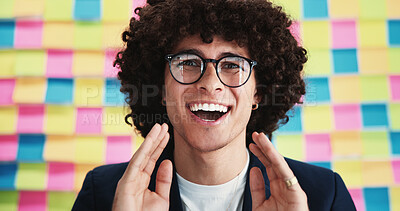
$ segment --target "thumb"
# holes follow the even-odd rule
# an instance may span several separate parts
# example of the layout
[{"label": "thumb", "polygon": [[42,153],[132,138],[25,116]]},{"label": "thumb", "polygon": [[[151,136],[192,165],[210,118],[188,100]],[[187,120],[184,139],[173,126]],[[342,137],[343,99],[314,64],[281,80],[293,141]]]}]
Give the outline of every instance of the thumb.
[{"label": "thumb", "polygon": [[155,192],[167,201],[169,202],[169,194],[172,181],[172,162],[169,160],[164,160],[160,165],[157,172],[156,181],[156,187]]},{"label": "thumb", "polygon": [[259,207],[263,204],[266,199],[265,192],[265,186],[263,177],[261,172],[259,168],[255,167],[253,167],[250,171],[250,189],[251,193],[253,210]]}]

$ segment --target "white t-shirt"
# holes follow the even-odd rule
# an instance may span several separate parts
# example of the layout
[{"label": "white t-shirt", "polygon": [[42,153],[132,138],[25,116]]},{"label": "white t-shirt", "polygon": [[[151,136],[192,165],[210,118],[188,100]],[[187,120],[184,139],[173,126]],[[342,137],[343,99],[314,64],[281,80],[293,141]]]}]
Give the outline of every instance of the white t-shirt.
[{"label": "white t-shirt", "polygon": [[212,211],[238,210],[242,210],[243,204],[243,197],[246,181],[247,176],[247,172],[249,165],[249,153],[247,150],[247,161],[245,166],[238,176],[234,178],[226,183],[218,185],[201,185],[193,183],[187,180],[182,177],[176,172],[178,184],[183,207],[183,210],[188,211],[199,211],[203,210]]}]

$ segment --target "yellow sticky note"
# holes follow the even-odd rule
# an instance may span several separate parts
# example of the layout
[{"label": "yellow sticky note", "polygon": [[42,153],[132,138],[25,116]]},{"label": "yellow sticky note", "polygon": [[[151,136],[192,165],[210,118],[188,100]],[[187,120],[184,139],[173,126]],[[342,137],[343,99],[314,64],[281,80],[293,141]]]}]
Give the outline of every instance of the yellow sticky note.
[{"label": "yellow sticky note", "polygon": [[12,134],[16,132],[17,116],[17,108],[16,106],[10,107],[6,106],[8,107],[1,106],[3,107],[0,107],[0,120],[1,118],[0,125],[0,134]]},{"label": "yellow sticky note", "polygon": [[301,18],[301,13],[300,0],[272,0],[273,3],[277,5],[282,6],[283,10],[291,17],[296,20],[300,20]]},{"label": "yellow sticky note", "polygon": [[43,28],[43,47],[49,49],[72,49],[74,44],[74,26],[72,22],[45,22]]},{"label": "yellow sticky note", "polygon": [[333,164],[333,169],[334,171],[339,173],[346,184],[347,188],[354,188],[361,187],[363,183],[362,180],[362,168],[361,161],[355,160],[344,160],[342,161],[334,161]]},{"label": "yellow sticky note", "polygon": [[[389,48],[389,71],[393,73],[400,73],[400,48]],[[400,4],[400,1],[399,2]]]},{"label": "yellow sticky note", "polygon": [[144,141],[144,137],[140,134],[136,134],[138,135],[132,135],[132,151],[134,154],[143,142]]},{"label": "yellow sticky note", "polygon": [[331,90],[332,98],[333,102],[338,103],[356,103],[360,102],[361,98],[361,92],[360,88],[361,88],[359,77],[360,76],[334,76],[330,78],[331,80]]},{"label": "yellow sticky note", "polygon": [[387,14],[388,18],[393,19],[400,18],[400,9],[399,11],[400,5],[400,1],[396,0],[386,0],[386,4],[387,4],[386,8],[387,10]]},{"label": "yellow sticky note", "polygon": [[400,104],[396,104],[393,103],[389,104],[389,110],[390,128],[393,129],[400,129]]},{"label": "yellow sticky note", "polygon": [[106,134],[131,134],[133,131],[132,127],[125,123],[125,116],[127,113],[127,108],[121,107],[105,107],[103,111],[102,122],[102,127],[103,125],[102,131]]},{"label": "yellow sticky note", "polygon": [[359,46],[362,48],[372,48],[387,47],[386,25],[386,21],[382,20],[361,20],[358,25],[359,27]]},{"label": "yellow sticky note", "polygon": [[18,169],[16,179],[16,186],[17,190],[45,190],[46,180],[46,163],[19,163],[18,165]]},{"label": "yellow sticky note", "polygon": [[276,138],[276,146],[278,150],[283,156],[302,161],[305,160],[304,148],[304,143],[303,136],[301,135],[277,135]]},{"label": "yellow sticky note", "polygon": [[54,191],[50,191],[48,192],[47,193],[47,206],[48,210],[55,211],[62,211],[71,209],[72,204],[73,205],[76,198],[76,193],[74,192]]},{"label": "yellow sticky note", "polygon": [[363,74],[383,74],[387,73],[389,68],[388,60],[388,53],[387,48],[378,48],[370,49],[363,48],[359,49],[360,72]]},{"label": "yellow sticky note", "polygon": [[336,18],[357,18],[359,14],[359,1],[357,0],[336,0],[328,2],[330,3],[329,10],[330,8],[330,16]]},{"label": "yellow sticky note", "polygon": [[365,75],[360,77],[361,87],[361,100],[364,101],[384,101],[389,99],[388,86],[387,77],[383,75],[369,76],[365,76]]},{"label": "yellow sticky note", "polygon": [[0,18],[12,18],[13,16],[14,0],[0,0]]},{"label": "yellow sticky note", "polygon": [[68,21],[72,20],[72,13],[73,15],[72,9],[72,5],[73,1],[69,0],[45,0],[45,7],[44,16],[45,20],[52,21]]},{"label": "yellow sticky note", "polygon": [[15,0],[14,7],[14,15],[17,17],[38,16],[40,16],[43,14],[44,10],[44,0]]},{"label": "yellow sticky note", "polygon": [[303,114],[304,126],[304,130],[308,132],[329,131],[332,129],[332,110],[330,106],[328,105],[316,105],[314,106],[304,106]]},{"label": "yellow sticky note", "polygon": [[78,192],[82,187],[83,182],[87,173],[91,170],[98,166],[97,164],[75,164],[75,169],[74,186],[74,191]]},{"label": "yellow sticky note", "polygon": [[384,1],[378,1],[364,0],[360,0],[360,18],[363,19],[385,19],[386,17],[386,2]]},{"label": "yellow sticky note", "polygon": [[119,22],[115,22],[117,23],[103,23],[103,39],[102,41],[103,45],[103,49],[114,48],[119,48],[123,47],[122,34],[124,31],[128,26],[125,22],[121,23]]},{"label": "yellow sticky note", "polygon": [[15,71],[16,75],[21,76],[44,76],[45,72],[45,68],[47,55],[45,51],[41,50],[25,50],[21,51],[17,51],[16,64]]},{"label": "yellow sticky note", "polygon": [[132,1],[128,0],[121,0],[117,2],[116,4],[114,0],[103,0],[103,7],[102,5],[103,11],[103,20],[108,22],[109,21],[127,21],[130,19],[131,15]]},{"label": "yellow sticky note", "polygon": [[364,186],[387,186],[393,184],[393,178],[392,167],[390,161],[363,161],[362,166],[362,174],[363,178]]},{"label": "yellow sticky note", "polygon": [[15,74],[15,68],[16,56],[16,52],[12,50],[4,50],[0,51],[0,63],[1,65],[0,78],[9,78],[14,76]]},{"label": "yellow sticky note", "polygon": [[316,20],[318,21],[315,20],[311,21],[303,21],[302,24],[302,34],[304,46],[308,48],[327,49],[329,49],[331,45],[330,43],[331,39],[331,32],[330,25],[328,21]]},{"label": "yellow sticky note", "polygon": [[74,108],[69,106],[51,105],[47,105],[46,107],[46,111],[45,124],[44,131],[48,134],[54,134],[69,135],[74,133],[75,129],[75,110]]},{"label": "yellow sticky note", "polygon": [[103,76],[104,70],[104,53],[99,51],[92,52],[90,51],[75,51],[73,55],[73,57],[72,72],[74,76]]},{"label": "yellow sticky note", "polygon": [[75,24],[74,37],[74,45],[75,49],[95,50],[100,49],[101,49],[102,33],[102,24],[99,22],[76,22]]},{"label": "yellow sticky note", "polygon": [[332,72],[331,67],[332,67],[331,62],[331,57],[330,52],[328,49],[322,50],[324,49],[309,49],[308,52],[308,60],[304,67],[305,75],[308,76],[329,75],[331,75]]},{"label": "yellow sticky note", "polygon": [[46,161],[63,162],[74,162],[75,160],[75,140],[73,136],[48,135],[47,136],[47,137],[44,150],[44,158]]},{"label": "yellow sticky note", "polygon": [[90,136],[79,136],[75,138],[77,139],[76,140],[75,147],[76,145],[75,154],[75,160],[77,163],[86,164],[103,164],[105,160],[105,147],[106,143],[105,142],[104,137]]},{"label": "yellow sticky note", "polygon": [[46,87],[47,80],[44,78],[33,78],[27,77],[29,78],[17,78],[14,92],[13,97],[14,102],[17,103],[42,103],[44,102]]},{"label": "yellow sticky note", "polygon": [[344,131],[342,132],[335,132],[331,133],[331,140],[332,150],[333,156],[338,158],[343,157],[348,157],[361,156],[362,152],[362,147],[361,136],[359,132],[355,131]]},{"label": "yellow sticky note", "polygon": [[104,80],[102,79],[90,78],[76,78],[75,81],[75,90],[74,101],[75,105],[80,106],[98,106],[102,105],[104,88]]},{"label": "yellow sticky note", "polygon": [[392,210],[400,210],[400,200],[398,200],[400,197],[400,187],[394,187],[396,186],[392,187],[394,186],[390,187],[390,202]]},{"label": "yellow sticky note", "polygon": [[362,143],[363,147],[363,154],[365,157],[382,158],[388,158],[389,156],[389,145],[388,141],[387,132],[385,131],[380,132],[370,131],[363,131],[361,134]]}]

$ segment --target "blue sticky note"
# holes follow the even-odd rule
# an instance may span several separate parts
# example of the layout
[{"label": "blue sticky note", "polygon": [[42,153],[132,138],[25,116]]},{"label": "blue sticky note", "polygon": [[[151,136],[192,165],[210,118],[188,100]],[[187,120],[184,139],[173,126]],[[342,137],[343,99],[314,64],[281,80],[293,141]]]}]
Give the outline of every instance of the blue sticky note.
[{"label": "blue sticky note", "polygon": [[322,78],[307,78],[305,79],[306,85],[306,89],[305,102],[309,103],[324,102],[329,102],[330,100],[329,83],[328,78],[324,77],[320,77]]},{"label": "blue sticky note", "polygon": [[364,188],[363,191],[364,199],[366,207],[366,210],[371,211],[389,211],[389,203],[388,188],[386,187],[380,187],[378,188]]},{"label": "blue sticky note", "polygon": [[400,132],[391,132],[390,135],[391,144],[392,154],[395,155],[400,155]]},{"label": "blue sticky note", "polygon": [[45,136],[41,134],[20,134],[19,137],[19,146],[17,155],[17,159],[18,161],[27,162],[42,162],[43,160],[43,151],[45,140]]},{"label": "blue sticky note", "polygon": [[331,162],[309,162],[310,164],[318,166],[324,168],[331,169]]},{"label": "blue sticky note", "polygon": [[389,45],[400,45],[400,20],[388,20],[388,24],[389,38]]},{"label": "blue sticky note", "polygon": [[49,77],[48,81],[48,85],[45,102],[48,103],[53,103],[57,104],[62,103],[72,103],[73,95],[73,79],[50,79]]},{"label": "blue sticky note", "polygon": [[75,0],[74,19],[77,20],[100,20],[101,18],[101,4],[100,0]]},{"label": "blue sticky note", "polygon": [[302,131],[301,114],[301,107],[299,106],[295,106],[295,107],[287,112],[288,117],[289,115],[289,119],[288,123],[279,127],[278,132],[300,132]]},{"label": "blue sticky note", "polygon": [[363,123],[364,128],[365,127],[387,127],[388,125],[387,109],[385,104],[362,104],[361,107]]},{"label": "blue sticky note", "polygon": [[334,65],[334,73],[340,74],[345,73],[358,73],[357,51],[356,49],[341,49],[339,50],[332,50]]},{"label": "blue sticky note", "polygon": [[108,78],[106,79],[105,88],[105,105],[113,106],[124,105],[125,101],[125,96],[124,94],[120,92],[120,89],[121,85],[119,80],[115,78]]},{"label": "blue sticky note", "polygon": [[15,25],[15,21],[0,21],[0,48],[12,48],[14,44],[14,37]]},{"label": "blue sticky note", "polygon": [[15,180],[17,168],[17,164],[13,163],[0,163],[0,190],[14,190],[15,188]]},{"label": "blue sticky note", "polygon": [[327,18],[328,16],[328,7],[327,0],[303,0],[303,10],[304,18]]}]

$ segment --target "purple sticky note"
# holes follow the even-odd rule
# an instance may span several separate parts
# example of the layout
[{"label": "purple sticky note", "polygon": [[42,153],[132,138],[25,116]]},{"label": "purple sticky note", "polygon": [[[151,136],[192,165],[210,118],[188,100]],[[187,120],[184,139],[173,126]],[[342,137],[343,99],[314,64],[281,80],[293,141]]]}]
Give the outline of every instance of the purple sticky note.
[{"label": "purple sticky note", "polygon": [[15,47],[18,48],[41,48],[42,46],[42,36],[43,22],[38,20],[29,21],[25,20],[17,20],[16,22],[15,37]]},{"label": "purple sticky note", "polygon": [[306,145],[306,160],[309,161],[330,161],[331,157],[331,147],[330,138],[329,134],[307,134],[305,135]]},{"label": "purple sticky note", "polygon": [[75,172],[74,165],[73,163],[62,163],[52,162],[48,164],[48,184],[47,189],[49,190],[64,191],[72,191],[74,187],[74,176]]},{"label": "purple sticky note", "polygon": [[116,55],[119,52],[116,50],[106,50],[105,57],[104,74],[105,77],[117,77],[117,74],[119,70],[117,67],[113,67],[113,63],[115,59]]},{"label": "purple sticky note", "polygon": [[362,189],[349,189],[349,192],[355,204],[356,208],[357,211],[365,211],[365,209],[363,193]]},{"label": "purple sticky note", "polygon": [[301,27],[300,22],[295,21],[294,20],[292,24],[289,28],[289,29],[291,33],[297,41],[300,47],[302,45],[301,34]]},{"label": "purple sticky note", "polygon": [[47,66],[46,75],[47,77],[56,78],[72,78],[72,72],[73,52],[70,50],[48,50],[47,55]]},{"label": "purple sticky note", "polygon": [[19,203],[18,210],[21,211],[46,211],[46,192],[42,191],[20,191],[19,194]]},{"label": "purple sticky note", "polygon": [[396,184],[400,184],[400,160],[392,160],[392,165],[394,177],[394,180]]},{"label": "purple sticky note", "polygon": [[131,149],[132,149],[132,140],[130,136],[108,136],[107,139],[107,145],[106,150],[107,148],[106,157],[106,163],[108,164],[124,162],[129,161],[132,155]]},{"label": "purple sticky note", "polygon": [[333,48],[357,48],[357,47],[356,24],[354,20],[336,20],[331,22],[332,26],[332,42]]},{"label": "purple sticky note", "polygon": [[340,105],[334,105],[333,107],[335,124],[335,128],[338,130],[357,130],[361,129],[361,124],[362,126],[361,119],[361,115],[360,106],[357,104],[344,104]]},{"label": "purple sticky note", "polygon": [[20,105],[18,111],[19,111],[17,128],[17,132],[22,133],[42,133],[43,131],[44,108],[44,106],[42,105]]},{"label": "purple sticky note", "polygon": [[15,161],[17,153],[18,145],[18,136],[16,135],[1,135],[0,138],[0,161]]},{"label": "purple sticky note", "polygon": [[76,132],[76,133],[81,134],[94,134],[101,133],[102,109],[103,108],[77,108]]},{"label": "purple sticky note", "polygon": [[392,75],[394,76],[389,76],[391,91],[392,100],[395,101],[400,101],[400,75]]},{"label": "purple sticky note", "polygon": [[0,96],[0,105],[12,105],[13,103],[13,93],[15,86],[15,79],[0,79],[0,91],[1,89]]}]

